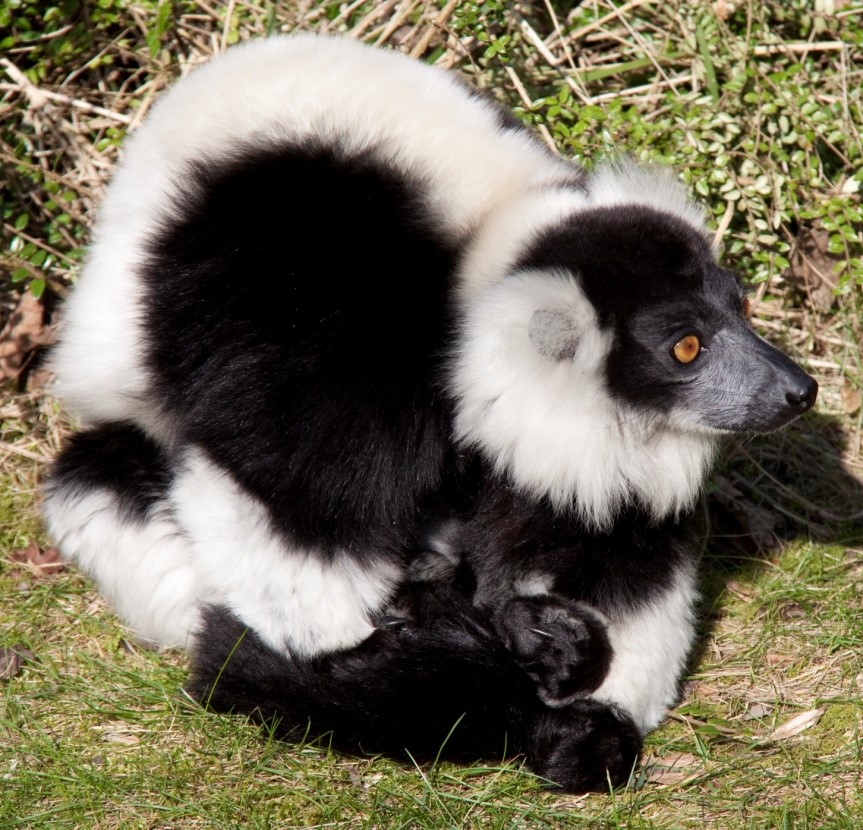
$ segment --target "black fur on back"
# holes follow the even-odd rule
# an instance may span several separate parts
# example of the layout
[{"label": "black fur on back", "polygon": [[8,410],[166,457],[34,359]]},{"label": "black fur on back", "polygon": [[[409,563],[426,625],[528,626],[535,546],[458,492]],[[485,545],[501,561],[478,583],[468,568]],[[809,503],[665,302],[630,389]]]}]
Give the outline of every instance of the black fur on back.
[{"label": "black fur on back", "polygon": [[379,159],[374,148],[348,156],[335,147],[307,144],[240,150],[228,162],[196,164],[172,219],[155,238],[144,270],[148,356],[160,401],[186,441],[198,445],[268,507],[276,527],[296,542],[320,549],[401,549],[412,534],[418,505],[439,485],[449,440],[450,404],[441,394],[438,367],[449,327],[447,303],[458,241],[443,237],[424,203],[424,188]]}]

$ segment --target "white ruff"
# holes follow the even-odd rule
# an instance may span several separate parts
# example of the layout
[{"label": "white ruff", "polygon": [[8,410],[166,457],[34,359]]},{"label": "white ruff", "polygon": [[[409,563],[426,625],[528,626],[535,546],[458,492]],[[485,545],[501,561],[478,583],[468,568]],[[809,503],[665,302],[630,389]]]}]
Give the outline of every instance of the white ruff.
[{"label": "white ruff", "polygon": [[[574,277],[557,273],[525,273],[486,288],[466,310],[450,388],[457,400],[455,429],[458,442],[478,447],[498,469],[535,497],[547,497],[560,510],[576,509],[585,523],[597,528],[608,527],[621,507],[635,498],[657,518],[676,514],[691,506],[698,496],[714,454],[716,437],[675,428],[665,419],[640,413],[613,400],[607,391],[602,369],[610,345],[609,336],[600,329],[594,312]],[[581,332],[575,358],[556,361],[540,355],[529,341],[528,325],[535,310],[565,310]]]}]

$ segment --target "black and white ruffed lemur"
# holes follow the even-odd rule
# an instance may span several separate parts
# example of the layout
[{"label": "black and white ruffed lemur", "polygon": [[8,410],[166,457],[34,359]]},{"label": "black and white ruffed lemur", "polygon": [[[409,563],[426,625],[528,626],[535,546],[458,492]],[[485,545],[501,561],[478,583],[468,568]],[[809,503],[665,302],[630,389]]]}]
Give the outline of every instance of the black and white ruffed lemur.
[{"label": "black and white ruffed lemur", "polygon": [[174,85],[130,138],[103,204],[84,271],[65,309],[61,341],[53,355],[57,395],[84,426],[59,455],[45,489],[44,514],[62,553],[89,575],[140,639],[189,649],[192,692],[211,706],[275,719],[284,738],[332,731],[335,745],[423,757],[525,754],[534,771],[569,791],[600,789],[626,781],[645,735],[662,721],[693,643],[697,556],[684,528],[724,434],[776,430],[813,406],[816,382],[749,329],[740,281],[717,263],[700,212],[670,173],[624,161],[587,171],[549,152],[509,114],[450,73],[343,39],[290,35],[239,45]]}]

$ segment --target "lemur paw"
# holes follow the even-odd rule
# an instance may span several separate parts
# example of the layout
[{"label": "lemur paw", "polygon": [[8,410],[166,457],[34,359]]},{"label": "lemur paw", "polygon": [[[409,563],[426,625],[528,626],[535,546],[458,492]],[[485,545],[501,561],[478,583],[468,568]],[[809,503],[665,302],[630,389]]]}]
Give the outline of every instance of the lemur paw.
[{"label": "lemur paw", "polygon": [[564,706],[598,688],[605,677],[611,662],[612,652],[605,625],[596,614],[582,604],[554,595],[510,599],[497,617],[497,627],[505,644],[521,667],[537,682],[537,692],[540,699],[550,707]]},{"label": "lemur paw", "polygon": [[638,761],[642,745],[642,739],[635,725],[628,717],[604,704],[584,699],[564,708],[544,710],[537,715],[532,725],[528,750],[528,762],[537,774],[568,792],[608,791],[610,787],[617,787],[625,784]]}]

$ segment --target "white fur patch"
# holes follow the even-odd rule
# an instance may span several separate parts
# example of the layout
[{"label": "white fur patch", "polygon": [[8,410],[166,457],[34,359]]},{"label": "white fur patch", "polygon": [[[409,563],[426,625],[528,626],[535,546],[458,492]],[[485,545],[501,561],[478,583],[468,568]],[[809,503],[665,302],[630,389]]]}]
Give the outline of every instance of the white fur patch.
[{"label": "white fur patch", "polygon": [[515,264],[525,252],[529,244],[543,231],[567,219],[588,205],[583,193],[575,188],[537,188],[516,200],[500,205],[486,220],[462,259],[457,280],[460,304],[468,310],[486,290],[495,285],[512,273]]},{"label": "white fur patch", "polygon": [[363,565],[347,553],[306,550],[288,544],[273,528],[262,504],[241,490],[226,473],[205,459],[201,453],[192,452],[185,461],[184,468],[170,494],[177,520],[192,541],[192,554],[196,565],[200,596],[206,603],[223,604],[277,652],[307,656],[355,646],[374,631],[369,616],[386,605],[402,574],[396,566],[370,555]]},{"label": "white fur patch", "polygon": [[[487,288],[466,307],[450,388],[457,401],[455,431],[458,442],[478,447],[498,469],[535,497],[547,497],[562,511],[574,506],[588,526],[607,528],[622,505],[636,497],[658,518],[676,514],[691,506],[697,498],[714,453],[715,437],[674,428],[665,419],[633,410],[612,399],[606,389],[603,368],[611,337],[600,329],[593,309],[574,277],[556,273],[531,272],[510,277]],[[531,345],[529,327],[533,313],[541,309],[563,310],[580,334],[573,359],[551,360]]]},{"label": "white fur patch", "polygon": [[551,574],[539,572],[534,572],[515,581],[513,588],[515,594],[520,597],[539,597],[544,596],[550,593],[554,584],[554,578]]},{"label": "white fur patch", "polygon": [[631,716],[643,734],[647,734],[662,722],[669,707],[676,702],[679,691],[679,683],[694,637],[695,629],[694,606],[698,598],[694,570],[679,571],[669,591],[648,605],[633,612],[620,612],[608,621],[608,632],[614,655],[610,670],[602,685],[591,695],[593,699],[618,706]]},{"label": "white fur patch", "polygon": [[49,488],[45,495],[43,511],[48,531],[65,557],[94,580],[100,592],[138,637],[155,645],[186,647],[198,620],[199,581],[189,541],[171,517],[166,505],[162,503],[143,521],[125,518],[113,494],[106,490],[91,490],[81,497]]},{"label": "white fur patch", "polygon": [[187,647],[200,621],[200,608],[206,604],[223,604],[273,648],[284,654],[311,655],[356,645],[373,632],[368,615],[384,607],[402,574],[396,566],[379,560],[362,565],[346,554],[328,554],[291,547],[274,531],[262,505],[244,493],[220,469],[192,453],[166,500],[161,502],[141,521],[125,517],[113,495],[108,490],[92,489],[80,497],[49,486],[42,506],[47,528],[65,558],[94,580],[101,593],[139,638],[157,645]]},{"label": "white fur patch", "polygon": [[590,205],[596,207],[608,207],[628,205],[640,205],[678,217],[700,231],[704,231],[705,214],[702,208],[690,199],[685,188],[670,169],[649,165],[641,165],[627,158],[599,166],[590,175],[587,182]]}]

